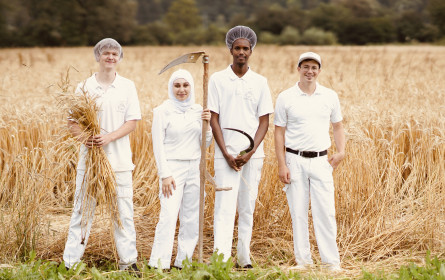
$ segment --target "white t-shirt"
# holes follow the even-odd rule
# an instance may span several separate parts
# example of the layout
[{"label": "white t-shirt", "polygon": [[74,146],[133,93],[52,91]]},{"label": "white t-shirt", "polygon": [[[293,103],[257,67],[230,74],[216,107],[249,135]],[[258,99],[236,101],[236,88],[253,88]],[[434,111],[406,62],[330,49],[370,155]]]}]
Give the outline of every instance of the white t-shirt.
[{"label": "white t-shirt", "polygon": [[274,124],[278,126],[285,127],[285,146],[294,150],[319,152],[328,149],[331,145],[329,130],[330,122],[334,123],[342,121],[342,117],[340,105],[337,93],[332,90],[320,85],[317,82],[315,92],[311,95],[302,92],[297,83],[296,85],[280,93],[276,101]]},{"label": "white t-shirt", "polygon": [[[152,134],[153,146],[153,150],[158,170],[158,176],[162,179],[172,176],[172,172],[169,167],[167,160],[191,160],[200,159],[201,155],[201,147],[202,121],[201,116],[202,110],[202,106],[198,104],[191,105],[189,109],[184,112],[178,109],[171,103],[165,102],[153,110]],[[206,134],[206,146],[210,145],[212,138],[212,133],[210,129]]]},{"label": "white t-shirt", "polygon": [[[248,139],[243,135],[237,132],[224,129],[225,128],[232,128],[239,129],[249,134],[253,139],[257,131],[259,124],[259,117],[273,113],[273,105],[269,87],[266,78],[256,73],[249,69],[241,78],[237,76],[230,66],[223,70],[215,73],[210,77],[209,86],[208,108],[219,115],[219,123],[221,127],[227,151],[232,155],[236,155],[241,151],[249,147],[250,143]],[[262,141],[252,158],[261,158],[265,157]],[[215,145],[215,158],[224,158],[218,145]]]},{"label": "white t-shirt", "polygon": [[[141,114],[139,102],[135,85],[132,81],[120,76],[116,72],[116,77],[105,93],[101,85],[96,80],[95,73],[84,82],[79,83],[76,92],[81,93],[83,88],[92,96],[97,97],[96,102],[100,109],[98,112],[98,117],[101,129],[101,134],[106,134],[114,131],[121,127],[127,121],[141,119]],[[114,171],[127,171],[135,169],[132,161],[132,154],[130,145],[129,134],[114,141],[103,147],[109,161]],[[85,170],[85,158],[88,148],[83,144],[81,145],[79,162],[77,168],[81,170]]]}]

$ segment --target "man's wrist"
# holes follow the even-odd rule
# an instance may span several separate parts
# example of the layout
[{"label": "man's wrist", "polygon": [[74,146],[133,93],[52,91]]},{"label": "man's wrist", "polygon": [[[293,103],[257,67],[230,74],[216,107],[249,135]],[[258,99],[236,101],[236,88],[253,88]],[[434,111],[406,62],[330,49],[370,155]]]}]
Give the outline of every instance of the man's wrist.
[{"label": "man's wrist", "polygon": [[341,156],[342,160],[345,156],[345,151],[340,151],[336,153],[340,156]]}]

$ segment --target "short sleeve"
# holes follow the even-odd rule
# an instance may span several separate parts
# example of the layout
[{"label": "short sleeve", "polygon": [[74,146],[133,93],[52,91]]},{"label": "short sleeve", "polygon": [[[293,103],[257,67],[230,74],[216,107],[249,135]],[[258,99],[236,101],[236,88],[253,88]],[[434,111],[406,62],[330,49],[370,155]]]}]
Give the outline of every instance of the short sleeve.
[{"label": "short sleeve", "polygon": [[333,92],[333,96],[332,101],[333,99],[333,105],[331,114],[330,119],[332,123],[336,123],[341,121],[343,120],[342,115],[339,99],[337,93]]},{"label": "short sleeve", "polygon": [[273,104],[269,87],[266,79],[265,78],[264,84],[261,89],[261,93],[260,100],[258,107],[258,116],[263,116],[268,114],[272,114],[274,112],[273,108]]},{"label": "short sleeve", "polygon": [[212,75],[209,82],[208,95],[208,108],[209,110],[218,114],[220,113],[219,106],[219,101],[218,90],[216,84],[215,77],[216,76]]},{"label": "short sleeve", "polygon": [[284,95],[282,92],[278,97],[276,101],[275,111],[274,118],[274,123],[276,126],[285,127],[287,124],[287,114],[285,104]]},{"label": "short sleeve", "polygon": [[128,105],[125,117],[125,121],[134,120],[140,120],[141,118],[141,113],[140,106],[137,94],[137,91],[135,86],[133,82],[132,81],[129,87],[129,92]]}]

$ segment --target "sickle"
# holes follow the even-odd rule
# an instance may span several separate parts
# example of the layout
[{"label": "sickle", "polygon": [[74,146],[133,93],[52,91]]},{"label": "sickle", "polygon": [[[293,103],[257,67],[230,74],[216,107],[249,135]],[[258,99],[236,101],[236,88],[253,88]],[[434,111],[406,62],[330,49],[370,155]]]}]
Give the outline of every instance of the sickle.
[{"label": "sickle", "polygon": [[251,151],[254,147],[254,141],[251,136],[247,133],[241,130],[232,128],[223,128],[225,129],[234,131],[238,132],[242,134],[248,138],[250,142],[250,146],[246,149],[240,152],[240,153],[238,154],[243,155]]}]

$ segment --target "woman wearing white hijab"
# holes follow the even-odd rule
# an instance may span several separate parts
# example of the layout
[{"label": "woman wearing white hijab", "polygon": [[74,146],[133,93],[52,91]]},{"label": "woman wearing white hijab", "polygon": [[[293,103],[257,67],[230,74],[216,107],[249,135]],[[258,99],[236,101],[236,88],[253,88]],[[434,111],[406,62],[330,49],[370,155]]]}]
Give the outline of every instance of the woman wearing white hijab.
[{"label": "woman wearing white hijab", "polygon": [[[193,78],[188,71],[181,69],[172,74],[168,83],[168,91],[169,99],[154,109],[152,128],[153,149],[157,166],[160,184],[160,195],[161,208],[159,220],[156,228],[155,237],[150,259],[149,266],[169,270],[171,261],[175,230],[179,212],[180,225],[178,239],[178,252],[174,263],[174,267],[182,268],[182,261],[187,258],[191,260],[199,236],[199,211],[200,189],[199,165],[201,154],[200,144],[201,146],[202,120],[210,120],[211,115],[209,109],[203,110],[201,105],[195,104],[194,85]],[[212,133],[209,125],[206,134],[206,145],[210,145],[212,138]]]}]

